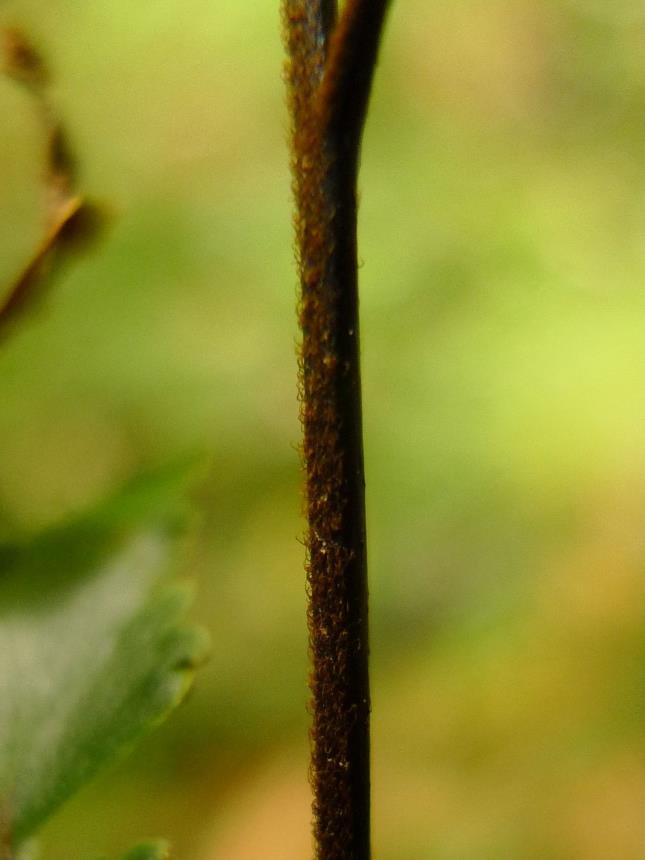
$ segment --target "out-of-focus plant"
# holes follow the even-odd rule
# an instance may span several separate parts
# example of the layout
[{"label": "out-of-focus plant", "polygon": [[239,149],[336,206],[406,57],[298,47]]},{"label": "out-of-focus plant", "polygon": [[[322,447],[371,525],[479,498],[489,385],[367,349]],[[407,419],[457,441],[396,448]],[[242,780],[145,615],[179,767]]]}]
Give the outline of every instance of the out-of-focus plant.
[{"label": "out-of-focus plant", "polygon": [[[29,536],[17,536],[0,544],[0,857],[4,860],[31,856],[33,838],[48,817],[105,764],[124,753],[183,698],[204,649],[204,634],[181,622],[189,594],[184,585],[174,582],[171,573],[188,514],[184,500],[189,469],[183,465],[140,477],[114,497],[71,521]],[[30,90],[47,141],[44,180],[46,219],[44,236],[30,260],[7,291],[0,307],[0,333],[9,335],[40,296],[62,254],[94,223],[93,209],[75,189],[74,163],[61,125],[49,97],[48,76],[40,56],[19,32],[5,33],[5,70]],[[164,843],[143,843],[123,860],[159,860],[168,854]]]}]

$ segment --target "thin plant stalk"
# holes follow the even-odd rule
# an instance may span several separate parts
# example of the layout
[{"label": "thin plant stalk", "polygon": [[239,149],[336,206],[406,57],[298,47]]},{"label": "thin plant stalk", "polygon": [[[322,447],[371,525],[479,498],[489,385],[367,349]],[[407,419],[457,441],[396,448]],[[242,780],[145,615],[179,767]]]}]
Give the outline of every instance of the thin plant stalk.
[{"label": "thin plant stalk", "polygon": [[295,226],[300,282],[299,320],[302,333],[299,360],[299,386],[306,481],[308,617],[312,666],[310,684],[312,693],[311,764],[315,848],[317,860],[367,860],[370,856],[370,701],[368,663],[368,602],[358,305],[357,208],[356,184],[361,140],[381,31],[388,6],[387,0],[347,0],[339,16],[335,3],[328,0],[285,0],[283,9],[288,56],[287,79],[292,127],[292,173],[296,205]]}]

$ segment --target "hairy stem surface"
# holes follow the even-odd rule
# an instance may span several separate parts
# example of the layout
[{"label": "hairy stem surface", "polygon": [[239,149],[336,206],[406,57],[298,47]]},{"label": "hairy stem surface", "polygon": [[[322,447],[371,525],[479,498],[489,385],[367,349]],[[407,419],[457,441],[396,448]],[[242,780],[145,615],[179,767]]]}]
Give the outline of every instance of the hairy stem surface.
[{"label": "hairy stem surface", "polygon": [[359,339],[356,228],[356,185],[361,137],[387,0],[348,0],[339,16],[330,0],[284,0],[284,15],[288,56],[287,76],[292,127],[292,169],[296,206],[295,227],[301,289],[299,315],[302,334],[300,353],[300,394],[306,481],[308,614],[312,663],[312,770],[315,854],[321,860],[370,858],[370,774],[367,579]]}]

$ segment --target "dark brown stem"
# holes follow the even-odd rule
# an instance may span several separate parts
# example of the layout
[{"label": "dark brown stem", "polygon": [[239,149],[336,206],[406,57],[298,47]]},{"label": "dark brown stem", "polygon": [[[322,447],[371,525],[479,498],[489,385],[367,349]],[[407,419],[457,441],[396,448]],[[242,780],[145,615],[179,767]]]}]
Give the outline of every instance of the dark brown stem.
[{"label": "dark brown stem", "polygon": [[356,184],[361,136],[387,0],[348,0],[335,26],[336,12],[333,4],[319,0],[286,0],[284,7],[289,61],[287,72],[293,130],[292,165],[296,203],[296,236],[301,285],[300,314],[302,341],[300,353],[300,391],[306,477],[308,615],[312,661],[312,778],[316,856],[321,860],[367,860],[370,856],[370,775],[367,580],[358,311],[356,229]]}]

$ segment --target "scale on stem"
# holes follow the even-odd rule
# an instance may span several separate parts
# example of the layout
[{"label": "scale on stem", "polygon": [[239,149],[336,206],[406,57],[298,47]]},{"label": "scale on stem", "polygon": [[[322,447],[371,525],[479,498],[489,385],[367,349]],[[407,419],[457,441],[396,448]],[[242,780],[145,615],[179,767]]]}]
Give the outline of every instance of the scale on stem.
[{"label": "scale on stem", "polygon": [[356,184],[361,140],[380,37],[388,5],[387,0],[347,0],[339,14],[334,0],[284,0],[283,9],[287,53],[287,80],[292,128],[292,158],[296,243],[301,289],[298,314],[302,333],[299,361],[299,380],[306,484],[308,613],[312,666],[310,686],[312,691],[311,768],[316,855],[319,860],[367,860],[370,856],[370,775],[367,580],[358,311],[356,225]]}]

